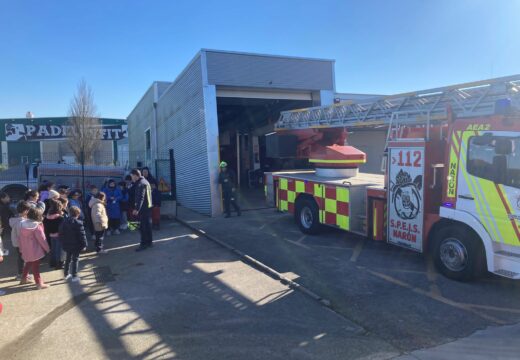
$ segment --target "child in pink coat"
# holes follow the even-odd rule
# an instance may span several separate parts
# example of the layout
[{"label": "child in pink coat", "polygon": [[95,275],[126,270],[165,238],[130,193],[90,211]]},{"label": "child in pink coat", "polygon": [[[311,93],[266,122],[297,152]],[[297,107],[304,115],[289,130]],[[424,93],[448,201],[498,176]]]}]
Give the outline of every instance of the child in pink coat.
[{"label": "child in pink coat", "polygon": [[21,222],[19,233],[19,247],[25,264],[23,270],[20,284],[26,284],[30,281],[26,278],[30,269],[31,271],[38,289],[44,289],[49,287],[49,285],[45,284],[41,278],[39,270],[40,260],[50,251],[49,246],[46,240],[42,222],[43,218],[42,213],[38,208],[32,208],[28,210],[27,219]]}]

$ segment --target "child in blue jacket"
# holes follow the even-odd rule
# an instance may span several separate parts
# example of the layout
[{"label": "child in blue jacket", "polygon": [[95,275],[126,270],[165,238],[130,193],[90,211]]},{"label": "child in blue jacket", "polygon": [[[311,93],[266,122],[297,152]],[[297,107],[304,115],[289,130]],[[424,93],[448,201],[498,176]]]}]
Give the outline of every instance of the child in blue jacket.
[{"label": "child in blue jacket", "polygon": [[107,215],[109,219],[109,228],[107,232],[107,235],[115,234],[116,235],[120,234],[119,228],[121,223],[121,212],[120,203],[123,198],[123,195],[121,191],[116,185],[115,180],[111,179],[108,182],[106,187],[102,189],[106,196],[106,205]]}]

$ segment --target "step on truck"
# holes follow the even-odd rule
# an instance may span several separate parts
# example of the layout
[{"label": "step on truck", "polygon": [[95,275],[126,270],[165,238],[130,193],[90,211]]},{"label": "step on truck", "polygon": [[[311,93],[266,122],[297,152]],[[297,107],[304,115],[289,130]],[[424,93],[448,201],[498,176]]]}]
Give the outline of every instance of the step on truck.
[{"label": "step on truck", "polygon": [[[266,182],[278,210],[292,214],[301,231],[308,234],[317,234],[325,225],[432,256],[438,270],[448,278],[467,282],[486,271],[512,279],[520,279],[520,75],[417,92],[377,98],[355,103],[347,103],[283,112],[275,127],[276,132],[267,139],[268,150],[271,156],[293,156],[307,159],[316,166],[314,171],[287,171],[269,174]],[[359,166],[367,161],[365,153],[348,145],[348,129],[384,127],[388,130],[381,174],[359,173]],[[295,149],[288,149],[286,144],[296,144]],[[268,149],[276,149],[277,155]]]}]

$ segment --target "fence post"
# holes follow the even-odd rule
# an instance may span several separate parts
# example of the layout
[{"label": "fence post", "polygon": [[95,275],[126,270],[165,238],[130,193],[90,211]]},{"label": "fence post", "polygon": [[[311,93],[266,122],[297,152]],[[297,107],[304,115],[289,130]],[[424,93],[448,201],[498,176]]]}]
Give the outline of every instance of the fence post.
[{"label": "fence post", "polygon": [[80,154],[81,172],[81,176],[82,194],[83,202],[85,209],[83,209],[85,214],[85,212],[88,207],[89,206],[85,204],[86,197],[85,186],[85,170],[84,166],[85,162],[85,158],[84,149],[82,149]]}]

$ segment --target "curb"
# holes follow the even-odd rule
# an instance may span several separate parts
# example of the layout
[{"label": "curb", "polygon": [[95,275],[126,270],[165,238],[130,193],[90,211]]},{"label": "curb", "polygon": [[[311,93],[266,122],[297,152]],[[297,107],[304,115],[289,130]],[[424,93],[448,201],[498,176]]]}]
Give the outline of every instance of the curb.
[{"label": "curb", "polygon": [[334,311],[331,307],[331,302],[327,299],[323,298],[317,294],[303,286],[284,276],[275,270],[266,265],[232,246],[208,234],[204,231],[196,228],[184,220],[177,218],[176,221],[198,234],[210,240],[227,249],[239,257],[243,262],[248,264],[265,273],[274,279],[279,281],[283,284],[287,285],[292,289],[297,290],[313,299],[313,300],[317,301],[322,305]]}]

